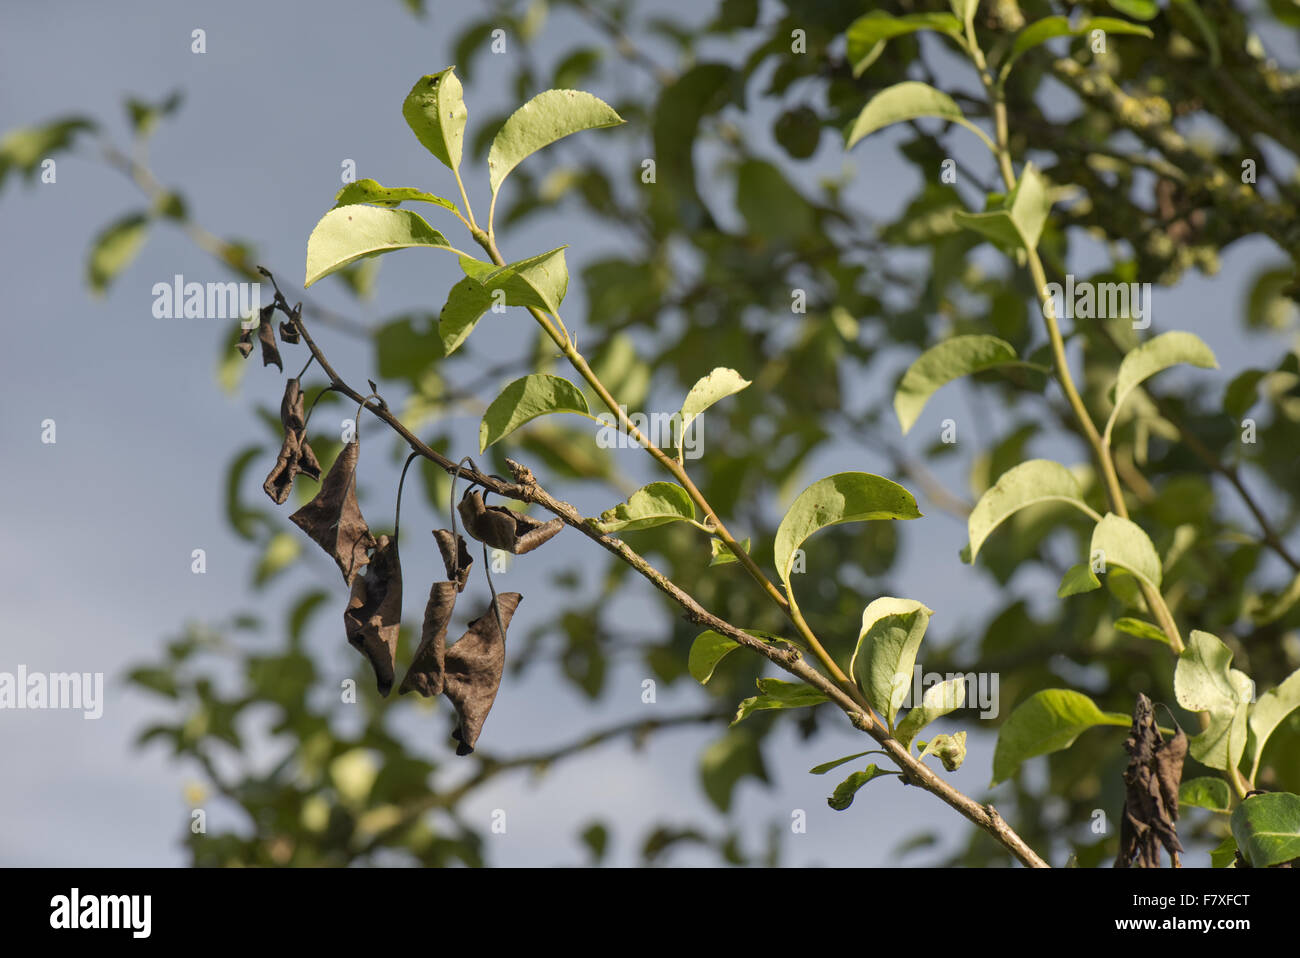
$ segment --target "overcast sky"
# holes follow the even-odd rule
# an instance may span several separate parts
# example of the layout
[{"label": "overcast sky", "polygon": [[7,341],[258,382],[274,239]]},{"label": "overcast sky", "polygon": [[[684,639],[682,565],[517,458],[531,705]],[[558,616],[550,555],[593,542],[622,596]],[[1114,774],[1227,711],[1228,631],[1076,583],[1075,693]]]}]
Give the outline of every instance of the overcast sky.
[{"label": "overcast sky", "polygon": [[[0,670],[104,672],[108,684],[103,718],[89,722],[73,711],[0,712],[0,865],[178,865],[186,861],[181,845],[195,770],[170,763],[160,746],[137,751],[131,741],[163,712],[155,699],[126,690],[121,680],[127,667],[152,658],[185,621],[216,621],[243,609],[280,622],[284,601],[321,569],[309,566],[261,596],[248,591],[251,549],[227,528],[223,514],[225,468],[234,450],[265,435],[249,413],[255,400],[277,404],[283,380],[251,364],[237,397],[222,393],[212,375],[228,323],[154,319],[151,288],[179,273],[198,282],[227,278],[178,231],[162,225],[103,301],[91,298],[84,281],[86,249],[98,228],[142,204],[132,185],[86,149],[58,160],[56,183],[21,187],[10,181],[0,196],[0,282],[6,346],[0,351],[0,444],[4,461],[0,561],[6,610],[0,632]],[[107,121],[118,143],[126,142],[123,95],[155,100],[180,87],[186,103],[154,136],[149,162],[162,181],[184,189],[194,218],[218,235],[250,237],[288,286],[299,287],[307,235],[336,192],[344,160],[384,183],[447,191],[441,170],[413,141],[399,107],[415,78],[450,64],[450,40],[479,5],[434,1],[429,18],[415,22],[396,0],[361,6],[336,0],[295,4],[231,0],[221,3],[6,3],[0,13],[0,131],[75,112]],[[648,824],[718,819],[696,787],[698,753],[714,734],[689,731],[657,734],[643,753],[616,744],[559,765],[540,783],[510,776],[473,795],[465,819],[485,826],[494,807],[513,809],[507,836],[488,836],[492,864],[546,864],[581,860],[575,833],[593,817],[613,824],[613,862],[630,863]],[[898,838],[924,828],[938,832],[948,848],[966,827],[936,800],[894,787],[863,793],[853,811],[837,815],[824,804],[831,782],[807,775],[809,766],[855,749],[861,736],[830,719],[812,744],[779,729],[769,750],[772,788],[743,783],[733,809],[753,848],[770,822],[807,809],[808,832],[784,841],[789,864],[886,864]],[[554,665],[538,666],[502,692],[488,725],[498,755],[567,741],[598,722],[643,715],[638,657],[623,654],[596,709],[564,691]],[[1198,387],[1217,392],[1242,366],[1272,363],[1279,341],[1242,335],[1238,318],[1245,280],[1279,254],[1262,240],[1229,250],[1219,277],[1190,276],[1175,290],[1158,293],[1155,332],[1179,327],[1199,333],[1219,355],[1221,370],[1198,374]],[[903,530],[903,562],[892,578],[908,596],[943,598],[931,634],[939,637],[980,624],[991,610],[988,576],[956,561],[965,528],[921,501],[930,518]],[[405,253],[385,259],[375,300],[358,307],[330,280],[312,289],[319,300],[371,324],[410,308],[438,308],[456,265]],[[855,205],[887,218],[912,188],[913,176],[886,137],[857,147]],[[617,233],[553,221],[511,234],[510,249],[528,252],[570,242],[570,272],[624,241]],[[483,54],[466,89],[471,125],[512,105],[507,69]],[[328,682],[353,673],[355,660],[331,611],[317,618],[312,643]],[[564,12],[548,21],[532,52],[547,64],[589,30]],[[506,586],[529,596],[520,613],[545,618],[541,565],[520,559]],[[889,470],[855,445],[819,454],[805,478],[845,469]],[[978,796],[989,779],[991,737],[977,737],[955,785]],[[420,731],[422,754],[446,756],[445,722],[408,708],[400,721]],[[698,707],[704,699],[685,683],[658,696],[661,715]],[[840,168],[844,155],[829,135],[801,182]],[[953,386],[925,412],[930,427],[965,402],[964,386]],[[647,588],[618,613],[627,621],[662,612]],[[443,525],[418,497],[409,497],[411,529]],[[974,445],[941,471],[960,492]],[[373,373],[353,348],[344,373],[357,383]],[[473,448],[477,422],[465,415],[456,434],[465,450]],[[669,5],[688,23],[711,11],[697,3]],[[581,283],[572,283],[567,316],[583,316]],[[321,333],[326,351],[345,356],[350,341]],[[207,574],[191,574],[191,552],[206,550]],[[190,52],[194,29],[206,31],[206,54]],[[57,443],[41,443],[42,421],[57,423]],[[629,79],[592,91],[612,99]],[[931,440],[914,434],[908,447],[919,453]],[[484,195],[485,178],[474,174],[468,186]],[[570,549],[589,547],[568,531]],[[330,579],[341,608],[345,591]]]}]

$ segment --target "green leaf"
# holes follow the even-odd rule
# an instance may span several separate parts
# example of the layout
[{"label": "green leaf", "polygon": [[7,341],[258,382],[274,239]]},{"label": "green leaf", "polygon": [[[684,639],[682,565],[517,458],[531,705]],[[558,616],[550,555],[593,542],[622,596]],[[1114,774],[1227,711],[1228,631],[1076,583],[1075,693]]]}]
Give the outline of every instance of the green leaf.
[{"label": "green leaf", "polygon": [[962,36],[962,23],[950,14],[938,13],[920,13],[895,17],[883,11],[874,10],[853,22],[846,31],[847,49],[846,53],[855,77],[860,76],[877,56],[885,41],[900,36],[924,30],[934,30],[958,38]]},{"label": "green leaf", "polygon": [[401,209],[387,209],[365,205],[349,205],[329,210],[316,226],[308,239],[305,287],[363,257],[377,255],[394,250],[416,247],[449,248],[446,239],[415,212]]},{"label": "green leaf", "polygon": [[1300,670],[1296,670],[1275,688],[1261,695],[1249,710],[1247,756],[1253,773],[1258,767],[1265,745],[1273,732],[1286,716],[1300,707]]},{"label": "green leaf", "polygon": [[845,810],[851,805],[858,790],[875,778],[890,774],[895,774],[879,768],[872,763],[863,771],[854,772],[837,786],[832,795],[827,800],[829,806],[838,811]]},{"label": "green leaf", "polygon": [[965,731],[959,731],[951,735],[943,734],[937,736],[928,743],[918,742],[918,746],[923,748],[917,760],[924,759],[927,755],[934,754],[939,758],[945,769],[950,772],[955,771],[963,764],[967,752]]},{"label": "green leaf", "polygon": [[1190,332],[1174,331],[1157,336],[1129,352],[1122,361],[1117,376],[1113,397],[1114,407],[1105,427],[1104,438],[1108,442],[1120,411],[1126,399],[1141,383],[1153,375],[1172,366],[1185,363],[1202,368],[1217,368],[1218,364],[1213,352],[1200,338]]},{"label": "green leaf", "polygon": [[745,730],[734,729],[723,738],[713,743],[705,749],[700,758],[700,770],[702,786],[707,796],[717,809],[725,814],[729,809],[735,786],[744,776],[751,775],[764,782],[769,780],[757,740]]},{"label": "green leaf", "polygon": [[[733,563],[739,561],[727,546],[718,538],[710,539],[711,551],[710,567]],[[746,554],[750,553],[750,538],[746,537],[740,544]]]},{"label": "green leaf", "polygon": [[977,127],[966,120],[959,107],[949,96],[926,84],[916,81],[906,81],[887,88],[874,96],[862,110],[847,132],[845,149],[850,149],[859,141],[872,133],[895,123],[926,117],[935,117],[958,123],[976,132],[987,141],[986,135]]},{"label": "green leaf", "polygon": [[73,116],[62,119],[43,126],[19,128],[8,131],[0,140],[0,186],[2,186],[10,169],[21,172],[28,181],[34,178],[42,162],[56,153],[67,149],[72,145],[78,133],[95,130],[97,126],[95,122],[87,118]]},{"label": "green leaf", "polygon": [[655,481],[635,491],[626,502],[605,511],[596,519],[590,520],[603,533],[632,531],[651,528],[676,521],[695,520],[695,506],[685,489],[674,483],[665,481]]},{"label": "green leaf", "polygon": [[480,447],[482,451],[531,420],[550,413],[567,412],[587,415],[589,411],[586,399],[578,388],[563,378],[548,374],[530,374],[509,384],[487,408],[480,423]]},{"label": "green leaf", "polygon": [[905,746],[909,746],[916,734],[935,720],[963,706],[966,698],[965,676],[959,676],[937,684],[926,690],[919,705],[912,707],[897,727],[895,735]]},{"label": "green leaf", "polygon": [[1065,16],[1049,16],[1028,25],[1016,35],[1011,51],[1002,68],[1004,75],[1022,54],[1054,38],[1066,35],[1076,37],[1088,35],[1094,30],[1100,29],[1108,33],[1146,36],[1151,39],[1154,35],[1150,29],[1127,21],[1109,17],[1084,18],[1073,27]]},{"label": "green leaf", "polygon": [[996,337],[987,335],[962,335],[945,340],[922,353],[909,367],[901,379],[894,398],[894,407],[903,435],[908,433],[933,393],[946,384],[961,377],[990,368],[1019,363],[1019,358],[1013,346]]},{"label": "green leaf", "polygon": [[1017,512],[1027,507],[1047,502],[1064,502],[1089,515],[1096,515],[1083,501],[1082,491],[1076,478],[1065,466],[1050,460],[1034,459],[1020,464],[1007,471],[981,496],[968,517],[969,550],[972,563],[989,535],[1003,522]]},{"label": "green leaf", "polygon": [[1266,625],[1276,621],[1286,614],[1300,599],[1300,574],[1296,574],[1284,590],[1266,601],[1261,601],[1250,610],[1250,618],[1257,625]]},{"label": "green leaf", "polygon": [[821,775],[848,762],[872,753],[873,749],[859,753],[856,753],[816,766],[810,770],[810,774],[814,774]]},{"label": "green leaf", "polygon": [[499,289],[503,291],[507,306],[532,307],[556,314],[566,295],[569,279],[564,251],[567,247],[559,248],[499,267],[466,256],[460,258],[460,264],[467,277],[477,282],[489,292]]},{"label": "green leaf", "polygon": [[756,683],[761,695],[746,698],[740,704],[731,725],[734,726],[756,711],[785,709],[814,706],[827,701],[825,694],[802,682],[791,682],[773,678],[759,678]]},{"label": "green leaf", "polygon": [[1094,555],[1101,549],[1107,567],[1113,565],[1118,566],[1142,580],[1155,589],[1159,589],[1162,577],[1160,560],[1155,548],[1148,536],[1136,523],[1109,512],[1095,527],[1091,539],[1090,554]]},{"label": "green leaf", "polygon": [[1179,790],[1179,804],[1193,806],[1221,812],[1226,811],[1230,808],[1231,794],[1228,783],[1221,778],[1209,777],[1199,777],[1182,783]]},{"label": "green leaf", "polygon": [[1235,839],[1229,833],[1218,846],[1209,852],[1212,868],[1224,868],[1234,866],[1236,860],[1237,846]]},{"label": "green leaf", "polygon": [[1193,758],[1209,767],[1226,770],[1237,767],[1247,745],[1250,704],[1253,693],[1253,683],[1245,673],[1229,667],[1233,654],[1222,641],[1212,634],[1193,630],[1175,668],[1174,689],[1178,704],[1190,711],[1209,713],[1209,726],[1203,731],[1189,740],[1189,751]]},{"label": "green leaf", "polygon": [[526,157],[568,135],[584,130],[610,127],[622,124],[623,120],[610,106],[591,94],[574,90],[548,90],[536,96],[510,116],[496,135],[489,150],[488,161],[491,191],[495,196],[506,176]]},{"label": "green leaf", "polygon": [[1068,748],[1082,732],[1097,726],[1130,727],[1132,718],[1121,713],[1102,712],[1088,696],[1071,690],[1050,689],[1038,692],[1019,705],[1000,728],[994,754],[992,786],[1011,777],[1023,762],[1029,758]]},{"label": "green leaf", "polygon": [[1100,581],[1093,572],[1089,563],[1082,563],[1072,566],[1063,577],[1057,593],[1059,598],[1090,592],[1100,588]]},{"label": "green leaf", "polygon": [[441,340],[443,356],[451,355],[470,335],[479,321],[491,305],[493,296],[492,292],[474,279],[467,277],[453,285],[448,294],[448,298],[441,311],[438,324],[438,335]]},{"label": "green leaf", "polygon": [[874,709],[885,717],[890,728],[894,728],[894,720],[912,684],[917,651],[925,633],[932,610],[915,600],[883,597],[871,602],[864,611],[858,641],[850,663],[849,673]]},{"label": "green leaf", "polygon": [[148,217],[142,213],[134,213],[117,220],[105,228],[93,241],[87,268],[87,281],[94,295],[103,295],[113,281],[137,256],[147,237]]},{"label": "green leaf", "polygon": [[385,207],[397,207],[403,202],[414,201],[427,202],[453,211],[457,210],[455,204],[444,198],[410,187],[389,188],[383,186],[373,179],[366,178],[346,185],[336,193],[336,207],[357,204],[370,204]]},{"label": "green leaf", "polygon": [[1231,829],[1241,854],[1253,868],[1269,867],[1300,859],[1300,795],[1287,792],[1270,792],[1245,799],[1231,815]]},{"label": "green leaf", "polygon": [[1148,21],[1155,18],[1159,12],[1159,8],[1155,0],[1107,0],[1110,6],[1120,12],[1139,20]]},{"label": "green leaf", "polygon": [[1005,248],[1013,249],[1022,247],[1033,250],[1037,245],[1052,204],[1048,183],[1030,162],[1025,167],[1014,189],[1001,206],[981,213],[953,212],[953,222],[980,233]]},{"label": "green leaf", "polygon": [[740,646],[739,642],[712,630],[707,630],[696,637],[692,644],[688,658],[688,672],[702,685],[707,684],[721,660]]},{"label": "green leaf", "polygon": [[467,120],[467,110],[463,100],[463,87],[454,72],[453,66],[438,73],[424,76],[416,82],[404,101],[402,110],[404,118],[419,141],[440,161],[454,171],[458,169],[462,158],[464,132]]},{"label": "green leaf", "polygon": [[812,534],[830,525],[879,519],[913,519],[921,517],[913,496],[901,486],[880,476],[859,472],[843,472],[818,480],[800,494],[782,520],[776,533],[774,551],[776,566],[793,605],[789,579],[794,553]]},{"label": "green leaf", "polygon": [[1164,631],[1155,625],[1139,619],[1130,617],[1123,617],[1115,621],[1114,626],[1117,630],[1136,637],[1168,644],[1168,638]]},{"label": "green leaf", "polygon": [[704,411],[721,399],[739,392],[752,383],[733,369],[719,366],[702,378],[692,387],[683,403],[680,413],[681,420],[680,435],[683,438],[691,423]]}]

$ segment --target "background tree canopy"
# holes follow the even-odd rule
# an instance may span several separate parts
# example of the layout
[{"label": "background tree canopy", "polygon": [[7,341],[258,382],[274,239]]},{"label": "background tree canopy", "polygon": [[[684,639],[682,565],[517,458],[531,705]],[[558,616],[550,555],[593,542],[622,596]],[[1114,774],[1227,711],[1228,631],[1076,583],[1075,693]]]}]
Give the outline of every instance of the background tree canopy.
[{"label": "background tree canopy", "polygon": [[[1032,369],[983,372],[934,394],[904,436],[893,403],[900,376],[921,351],[955,335],[993,334],[1034,364],[1051,365],[1032,280],[952,213],[982,210],[999,183],[996,164],[968,129],[922,118],[845,149],[845,135],[873,94],[908,79],[945,90],[970,120],[992,130],[978,78],[939,30],[880,37],[862,15],[947,13],[947,4],[723,1],[713,8],[599,0],[457,5],[411,1],[386,22],[417,39],[418,60],[369,48],[331,61],[332,85],[304,108],[273,75],[241,108],[239,135],[168,137],[191,113],[212,117],[224,73],[192,66],[179,87],[127,100],[127,131],[109,113],[24,110],[0,146],[3,202],[34,210],[44,159],[57,159],[60,185],[96,165],[117,213],[63,225],[58,257],[89,238],[85,284],[146,326],[103,358],[165,367],[165,384],[199,391],[216,349],[216,381],[237,403],[214,407],[241,436],[204,442],[203,424],[169,421],[164,394],[146,400],[153,446],[212,475],[234,544],[219,551],[225,567],[247,566],[210,616],[180,626],[147,610],[131,626],[150,633],[152,652],[112,666],[152,702],[133,737],[198,781],[189,799],[209,813],[207,833],[193,834],[183,808],[159,827],[157,842],[181,842],[193,865],[519,862],[506,839],[515,826],[560,835],[541,845],[550,861],[1008,865],[1004,850],[942,806],[883,779],[841,812],[825,807],[834,783],[805,772],[861,742],[832,707],[762,712],[729,729],[736,706],[770,670],[758,656],[730,656],[704,688],[687,671],[697,628],[630,570],[570,531],[497,575],[497,587],[526,594],[507,646],[506,685],[473,757],[453,755],[446,704],[377,697],[365,663],[343,643],[342,594],[328,564],[258,489],[280,446],[279,379],[233,350],[238,328],[148,319],[146,289],[172,278],[257,281],[267,265],[354,382],[373,377],[390,406],[427,444],[453,458],[478,452],[478,418],[505,383],[551,362],[554,350],[519,310],[493,317],[451,357],[435,331],[456,266],[400,255],[362,261],[301,295],[296,284],[310,226],[333,204],[340,171],[453,196],[445,175],[408,135],[399,105],[416,78],[455,63],[469,109],[465,164],[471,195],[485,196],[484,158],[497,128],[521,102],[550,87],[591,90],[627,123],[569,139],[513,170],[495,216],[508,260],[569,244],[566,320],[601,378],[630,410],[675,410],[696,380],[723,364],[754,383],[708,411],[692,479],[755,556],[770,556],[777,524],[796,494],[818,476],[849,469],[888,475],[916,494],[924,520],[844,526],[821,532],[798,582],[800,608],[846,668],[864,605],[878,595],[910,595],[937,611],[922,661],[926,672],[988,672],[1000,677],[998,717],[959,712],[972,748],[955,784],[989,801],[1052,864],[1098,865],[1115,858],[1126,759],[1121,728],[1095,730],[989,788],[997,724],[1035,691],[1067,685],[1121,714],[1145,691],[1191,730],[1196,719],[1174,703],[1170,650],[1125,631],[1142,599],[1118,577],[1099,590],[1058,599],[1059,581],[1087,550],[1092,527],[1042,505],[1016,514],[963,563],[969,507],[1011,466],[1034,457],[1090,462],[1062,394]],[[1122,355],[1155,333],[1191,329],[1214,348],[1221,369],[1168,373],[1129,402],[1112,441],[1133,516],[1162,552],[1167,596],[1180,624],[1219,635],[1262,689],[1300,668],[1298,279],[1300,176],[1300,8],[1287,0],[1115,0],[1073,4],[984,0],[974,25],[1001,57],[1025,25],[1050,16],[1115,17],[1150,30],[1151,39],[1111,28],[1099,53],[1086,32],[1025,49],[1007,83],[1008,127],[1017,164],[1032,160],[1058,192],[1039,247],[1050,280],[1154,283],[1150,330],[1121,317],[1065,323],[1069,353],[1089,358],[1082,399],[1101,423]],[[593,517],[658,475],[635,449],[602,449],[588,420],[558,416],[535,421],[483,455],[483,470],[508,475],[505,455],[528,464],[550,490]],[[637,549],[724,619],[769,633],[789,627],[736,563],[716,565],[699,531],[677,523],[635,533]],[[430,581],[440,561],[427,530],[447,526],[450,477],[415,464],[405,483],[402,560]],[[374,528],[387,530],[406,445],[369,417],[359,427],[370,452],[358,493]],[[239,160],[238,221],[221,208],[222,191],[191,203],[190,157],[205,148]],[[1300,712],[1268,740],[1260,785],[1300,792]],[[344,44],[327,20],[271,37],[288,61],[331,55]],[[1227,829],[1222,816],[1190,809],[1179,824],[1189,864],[1204,865]],[[172,590],[192,547],[183,535],[165,560],[123,547],[145,583]],[[666,795],[693,794],[665,815],[621,774],[643,762]],[[122,450],[109,460],[139,488],[123,495],[147,524],[149,476]],[[399,654],[408,661],[419,639],[418,596],[408,601]],[[258,162],[273,152],[311,185],[275,183]],[[211,62],[245,41],[234,26],[206,34]],[[351,419],[357,410],[326,393],[312,423]],[[325,429],[311,443],[325,465],[343,445]],[[329,124],[320,153],[299,146],[310,125]],[[1084,498],[1101,506],[1099,478],[1083,467]],[[358,704],[340,703],[340,682],[357,678]],[[354,90],[373,58],[384,80]],[[189,511],[212,511],[213,497],[189,496]],[[310,397],[325,383],[314,367],[303,383]],[[504,837],[491,833],[498,809],[512,822]],[[791,830],[795,810],[808,812],[808,834]],[[294,508],[316,492],[300,481]]]}]

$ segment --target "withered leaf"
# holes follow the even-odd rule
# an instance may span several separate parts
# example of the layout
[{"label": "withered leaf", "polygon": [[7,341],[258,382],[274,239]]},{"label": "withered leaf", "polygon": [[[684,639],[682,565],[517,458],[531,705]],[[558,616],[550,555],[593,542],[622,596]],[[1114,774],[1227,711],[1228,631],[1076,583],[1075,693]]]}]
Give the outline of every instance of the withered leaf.
[{"label": "withered leaf", "polygon": [[297,344],[300,340],[297,328],[293,323],[282,321],[279,328],[280,337],[283,342],[289,344]]},{"label": "withered leaf", "polygon": [[458,591],[455,581],[442,581],[433,583],[425,612],[421,640],[406,675],[399,688],[399,695],[415,690],[425,697],[431,697],[443,692],[446,639],[446,632],[455,604]]},{"label": "withered leaf", "polygon": [[240,336],[236,346],[242,357],[246,360],[253,350],[253,344],[252,340],[253,332],[252,328],[242,328]]},{"label": "withered leaf", "polygon": [[[490,607],[487,612],[470,623],[468,631],[445,653],[444,692],[454,705],[461,719],[452,736],[458,741],[457,755],[466,755],[472,752],[487,716],[495,700],[503,674],[505,655],[505,635],[499,628],[494,610]],[[497,597],[502,629],[507,627],[522,598],[519,593],[501,593]]]},{"label": "withered leaf", "polygon": [[477,490],[467,489],[457,508],[466,529],[472,537],[494,548],[521,556],[534,550],[554,536],[563,528],[563,521],[557,517],[545,523],[502,506],[486,506],[482,496]]},{"label": "withered leaf", "polygon": [[281,420],[285,430],[285,437],[276,463],[264,483],[264,489],[272,500],[278,504],[283,504],[289,496],[294,478],[299,474],[305,474],[316,480],[320,479],[321,471],[319,463],[306,439],[303,406],[303,395],[297,378],[287,380],[281,407]]},{"label": "withered leaf", "polygon": [[359,455],[359,440],[353,439],[341,451],[327,474],[317,495],[289,518],[332,556],[342,572],[346,583],[351,586],[355,576],[368,561],[367,551],[377,546],[361,513],[355,494],[354,474]]},{"label": "withered leaf", "polygon": [[454,534],[449,530],[440,529],[432,531],[443,559],[448,579],[455,583],[457,592],[463,592],[467,584],[473,559],[463,538]]},{"label": "withered leaf", "polygon": [[275,308],[274,304],[261,308],[258,336],[262,351],[263,366],[274,363],[282,373],[283,367],[275,337],[275,330],[271,321]]},{"label": "withered leaf", "polygon": [[1131,759],[1124,773],[1125,799],[1121,824],[1120,847],[1115,867],[1155,868],[1160,866],[1160,847],[1169,852],[1174,867],[1179,867],[1179,854],[1183,850],[1176,831],[1178,813],[1178,792],[1188,745],[1187,737],[1181,729],[1166,743],[1155,722],[1153,705],[1145,695],[1139,693],[1130,734],[1124,743]]},{"label": "withered leaf", "polygon": [[354,578],[349,604],[344,614],[346,632],[349,643],[368,659],[375,673],[379,692],[386,697],[391,689],[395,673],[395,654],[401,622],[402,582],[400,563],[396,540],[381,534],[365,573]]}]

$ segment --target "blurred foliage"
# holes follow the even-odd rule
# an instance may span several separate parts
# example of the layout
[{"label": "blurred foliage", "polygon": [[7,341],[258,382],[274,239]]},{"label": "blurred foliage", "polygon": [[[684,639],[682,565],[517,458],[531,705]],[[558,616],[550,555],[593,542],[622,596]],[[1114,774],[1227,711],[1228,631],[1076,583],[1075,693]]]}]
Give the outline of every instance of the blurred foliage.
[{"label": "blurred foliage", "polygon": [[[967,115],[987,125],[977,84],[931,34],[895,37],[859,76],[846,59],[844,33],[864,5],[840,0],[723,1],[696,22],[678,21],[637,0],[531,0],[494,6],[449,39],[418,18],[438,52],[411,75],[456,63],[472,105],[482,55],[500,28],[524,54],[509,58],[510,88],[520,100],[550,86],[581,86],[605,98],[629,122],[592,140],[579,137],[516,171],[497,218],[507,246],[517,226],[581,215],[620,237],[617,244],[589,244],[570,234],[570,272],[586,294],[583,346],[616,395],[635,406],[650,396],[679,396],[721,360],[757,385],[709,411],[710,455],[691,464],[693,480],[758,557],[770,555],[776,522],[815,458],[889,474],[938,503],[921,458],[940,466],[953,447],[923,439],[933,411],[903,448],[886,390],[919,350],[955,333],[992,332],[1030,358],[1045,342],[1026,273],[978,252],[979,237],[952,226],[952,210],[980,208],[996,171],[963,167],[957,185],[939,181],[943,161],[972,149],[969,134],[921,121],[847,157],[841,134],[873,92],[908,78],[953,90]],[[1221,252],[1245,237],[1264,236],[1272,248],[1235,320],[1242,336],[1260,336],[1260,366],[1236,371],[1224,396],[1156,384],[1116,431],[1115,456],[1134,491],[1133,515],[1170,560],[1164,578],[1179,623],[1219,634],[1263,690],[1300,666],[1300,602],[1268,621],[1257,610],[1296,576],[1297,485],[1300,420],[1296,261],[1300,251],[1300,76],[1267,55],[1269,32],[1296,26],[1295,9],[1277,2],[1244,13],[1228,0],[1200,0],[1200,19],[1169,3],[1147,22],[1156,39],[1113,37],[1100,55],[1083,40],[1059,39],[1024,56],[1007,86],[1013,151],[1032,158],[1062,192],[1040,247],[1052,281],[1083,255],[1105,261],[1089,278],[1176,284],[1190,271],[1213,276]],[[320,656],[342,633],[307,625],[338,598],[314,590],[284,601],[288,621],[191,627],[130,678],[170,703],[170,718],[142,732],[141,741],[167,743],[242,819],[186,839],[194,865],[399,863],[479,865],[488,861],[481,833],[457,814],[465,795],[501,774],[546,767],[581,747],[507,760],[480,750],[455,786],[391,727],[393,713],[427,705],[377,700],[357,660],[358,706],[339,710],[337,690],[321,686]],[[1142,599],[1110,589],[1030,605],[1022,582],[1058,578],[1088,548],[1086,524],[1051,525],[1027,511],[987,541],[979,561],[999,610],[927,654],[926,671],[999,673],[1002,717],[1033,692],[1087,674],[1087,691],[1103,709],[1129,713],[1137,692],[1171,688],[1173,661],[1164,646],[1123,635],[1112,624]],[[629,637],[602,612],[611,601],[652,591],[604,554],[581,544],[550,575],[568,609],[513,642],[507,667],[513,676],[555,658],[565,681],[589,700],[603,697],[614,656],[639,655],[660,684],[691,686],[718,734],[700,757],[700,789],[724,814],[740,782],[765,782],[769,732],[781,721],[812,737],[826,710],[762,714],[729,731],[725,719],[762,671],[756,657],[733,656],[703,690],[684,671],[695,630],[669,607]],[[1000,811],[1030,844],[1055,863],[1101,864],[1115,855],[1115,828],[1100,839],[1088,828],[1097,807],[1116,817],[1122,800],[1123,732],[1110,729],[1027,766],[997,793]],[[377,377],[410,392],[403,414],[433,447],[451,448],[437,414],[454,402],[481,402],[530,358],[492,367],[470,346],[443,362],[431,315],[403,313],[364,328],[324,313],[324,319],[373,343]],[[817,539],[799,595],[812,626],[846,662],[864,602],[878,594],[912,595],[942,609],[923,584],[890,583],[900,548],[890,524],[829,531]],[[1036,447],[1063,441],[1079,461],[1088,455],[1053,393],[1023,378],[978,377],[979,450],[956,508]],[[779,633],[784,622],[734,564],[710,569],[707,543],[685,526],[638,532],[637,546],[712,611],[743,626]],[[253,492],[279,441],[276,411],[264,409],[265,438],[231,457],[226,508],[230,526],[249,543],[250,584],[260,591],[309,558],[284,547],[287,520]],[[178,195],[157,186],[148,214],[133,213],[101,233],[91,256],[91,284],[99,290],[130,262],[152,218],[169,216],[236,273],[252,277],[253,249],[194,227]],[[614,502],[631,487],[606,454],[572,428],[541,424],[520,435],[514,451],[555,491],[600,481]],[[747,851],[725,815],[703,823],[662,823],[637,844],[645,862],[666,862],[690,845],[730,863],[776,863],[781,841]],[[1090,361],[1084,401],[1103,420],[1116,364],[1138,335],[1123,321],[1078,323],[1066,336]],[[68,117],[0,141],[0,172],[36,176],[41,159],[97,132],[89,119]],[[1117,16],[1132,4],[984,0],[975,26],[995,49],[1022,23],[1060,12]],[[1262,785],[1300,791],[1300,717],[1292,715],[1268,745]],[[1005,853],[974,828],[968,844],[932,863],[1006,865]],[[844,813],[847,833],[871,842],[894,830],[869,814],[872,789]],[[597,820],[573,837],[576,860],[604,861],[611,829]],[[180,102],[175,96],[156,106],[128,101],[136,137],[148,137]],[[897,214],[864,211],[864,183],[889,175]],[[1219,841],[1227,823],[1197,811],[1184,816],[1184,834]],[[1233,485],[1249,487],[1278,537],[1266,543]],[[472,152],[481,160],[501,117],[471,116]],[[893,0],[878,7],[898,14],[947,10],[942,0]],[[896,855],[918,855],[936,842],[930,833],[902,839]],[[545,67],[531,53],[541,39],[570,46]],[[445,511],[447,482],[428,476],[422,488]],[[1242,158],[1256,161],[1258,184],[1241,185]],[[339,447],[312,437],[324,465]],[[348,285],[361,296],[374,278],[360,273]],[[610,730],[640,741],[652,727]],[[221,382],[237,384],[226,350]],[[1258,441],[1239,442],[1247,416]]]}]

